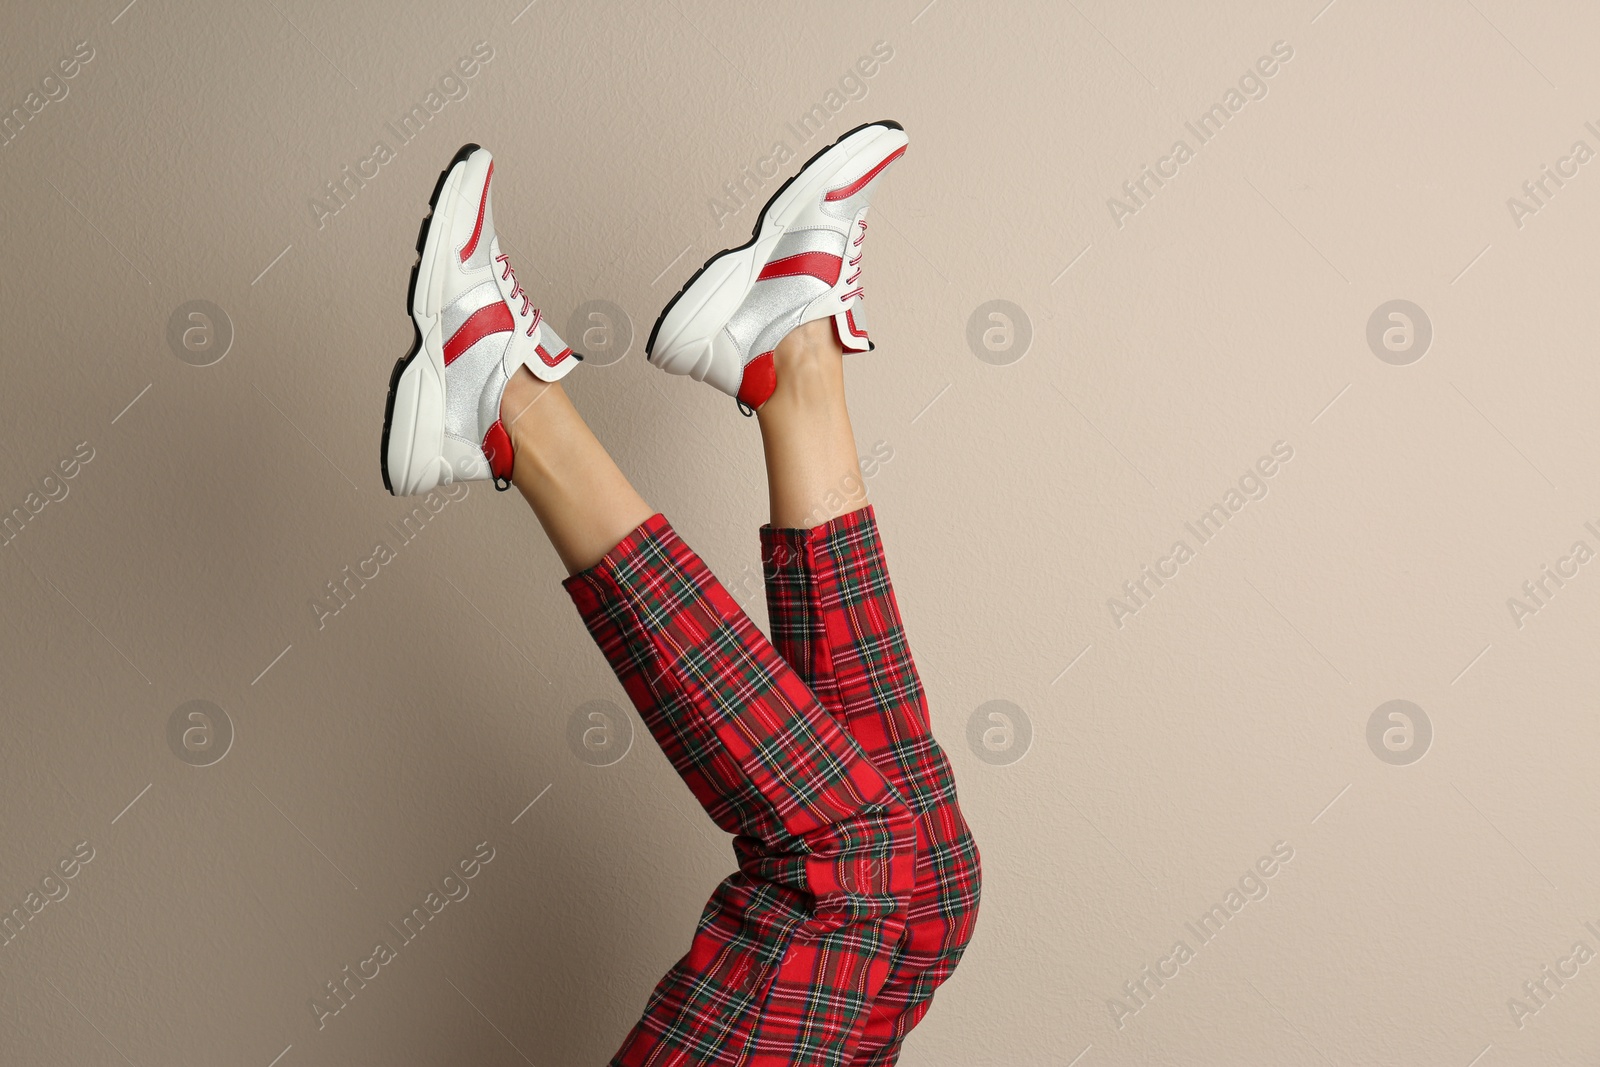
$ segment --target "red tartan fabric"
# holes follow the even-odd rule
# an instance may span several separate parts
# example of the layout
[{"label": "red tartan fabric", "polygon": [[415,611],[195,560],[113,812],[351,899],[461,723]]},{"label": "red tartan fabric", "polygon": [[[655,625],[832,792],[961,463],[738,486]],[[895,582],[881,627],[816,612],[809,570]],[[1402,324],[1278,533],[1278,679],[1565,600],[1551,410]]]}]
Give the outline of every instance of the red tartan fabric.
[{"label": "red tartan fabric", "polygon": [[762,528],[761,536],[773,644],[859,744],[917,817],[916,877],[904,933],[892,950],[890,976],[874,1000],[851,1065],[893,1064],[906,1034],[925,1014],[935,990],[953,971],[972,935],[980,896],[980,857],[959,809],[950,763],[930,732],[927,704],[908,647],[871,506],[808,530]]},{"label": "red tartan fabric", "polygon": [[564,583],[587,625],[659,745],[713,820],[735,838],[738,870],[717,887],[705,908],[688,952],[660,982],[612,1064],[658,1067],[711,1064],[756,1067],[848,1064],[867,1024],[870,1008],[890,977],[914,888],[916,827],[905,801],[659,514],[640,526],[595,566]]},{"label": "red tartan fabric", "polygon": [[931,735],[926,703],[910,656],[870,507],[809,530],[761,530],[773,643],[768,642],[663,517],[654,515],[593,568],[567,580],[566,588],[653,736],[715,823],[734,836],[739,869],[712,893],[688,952],[658,984],[641,1019],[611,1062],[616,1065],[875,1065],[895,1063],[907,1033],[925,1015],[934,991],[953,970],[972,935],[980,891],[979,854],[957,804],[950,763]]}]

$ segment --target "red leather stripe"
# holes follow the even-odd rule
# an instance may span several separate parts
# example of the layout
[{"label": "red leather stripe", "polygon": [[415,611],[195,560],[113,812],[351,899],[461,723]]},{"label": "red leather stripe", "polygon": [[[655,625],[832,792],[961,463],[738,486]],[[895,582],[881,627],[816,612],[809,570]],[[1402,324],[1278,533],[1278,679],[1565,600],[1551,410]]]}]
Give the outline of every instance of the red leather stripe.
[{"label": "red leather stripe", "polygon": [[490,334],[511,331],[514,327],[514,320],[510,310],[503,301],[497,301],[474,312],[444,344],[444,361],[447,366],[475,343]]},{"label": "red leather stripe", "polygon": [[482,232],[488,197],[490,183],[493,174],[494,164],[491,160],[485,179],[480,201],[475,228],[471,237],[459,254],[461,262],[465,262],[474,253]]},{"label": "red leather stripe", "polygon": [[766,265],[760,273],[757,280],[803,275],[813,276],[831,285],[836,283],[842,269],[842,257],[823,252],[806,252],[774,261]]},{"label": "red leather stripe", "polygon": [[571,347],[566,347],[559,354],[552,356],[544,346],[541,344],[536,346],[536,352],[543,363],[552,368],[557,367],[572,351]]},{"label": "red leather stripe", "polygon": [[860,338],[867,338],[868,334],[864,331],[860,330],[853,316],[853,308],[847,308],[846,313],[846,318],[849,329],[853,336]]},{"label": "red leather stripe", "polygon": [[828,192],[825,197],[826,201],[835,201],[849,198],[857,193],[891,163],[904,154],[907,146],[902,146],[892,154],[850,185]]}]

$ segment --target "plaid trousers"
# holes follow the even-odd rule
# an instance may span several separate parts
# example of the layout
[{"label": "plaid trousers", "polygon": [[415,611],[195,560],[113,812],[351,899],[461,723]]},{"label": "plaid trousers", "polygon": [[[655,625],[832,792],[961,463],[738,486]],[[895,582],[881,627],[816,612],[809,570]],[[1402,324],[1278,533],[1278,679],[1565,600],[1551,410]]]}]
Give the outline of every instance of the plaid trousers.
[{"label": "plaid trousers", "polygon": [[909,653],[870,507],[809,530],[761,530],[773,640],[770,644],[660,514],[647,520],[594,566],[565,582],[581,616],[658,744],[712,819],[734,838],[737,869],[712,892],[686,955],[662,978],[612,1063],[626,1067],[874,1065],[895,1063],[905,1035],[924,1015],[935,988],[952,972],[972,934],[979,899],[979,855],[958,807],[949,763],[931,735],[926,705]]}]

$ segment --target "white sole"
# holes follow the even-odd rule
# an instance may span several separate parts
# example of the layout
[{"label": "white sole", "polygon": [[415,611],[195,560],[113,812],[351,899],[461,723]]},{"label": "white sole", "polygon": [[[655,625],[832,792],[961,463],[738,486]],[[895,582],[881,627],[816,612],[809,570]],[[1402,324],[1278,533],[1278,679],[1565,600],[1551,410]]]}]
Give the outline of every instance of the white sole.
[{"label": "white sole", "polygon": [[414,495],[451,481],[451,466],[444,450],[445,369],[440,328],[443,256],[449,253],[442,235],[451,232],[451,211],[467,165],[464,159],[453,163],[436,196],[430,215],[425,219],[426,235],[419,255],[410,311],[421,342],[393,383],[386,428],[385,472],[393,495]]}]

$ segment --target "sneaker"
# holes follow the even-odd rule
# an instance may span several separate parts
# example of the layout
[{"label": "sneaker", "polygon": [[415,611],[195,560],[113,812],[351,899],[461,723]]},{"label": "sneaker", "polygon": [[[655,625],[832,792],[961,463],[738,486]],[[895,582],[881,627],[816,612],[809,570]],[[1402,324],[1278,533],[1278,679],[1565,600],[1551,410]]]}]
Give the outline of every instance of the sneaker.
[{"label": "sneaker", "polygon": [[768,201],[757,220],[751,241],[710,258],[667,305],[654,326],[646,348],[649,361],[662,369],[710,383],[736,398],[747,414],[770,398],[776,384],[772,351],[791,330],[807,322],[831,317],[840,345],[849,352],[871,350],[864,317],[861,257],[871,193],[885,169],[903,154],[909,140],[899,123],[883,121],[860,126],[817,154]]},{"label": "sneaker", "polygon": [[500,490],[510,487],[513,462],[511,442],[499,416],[501,397],[511,376],[523,365],[543,381],[557,381],[582,359],[560,340],[521,286],[495,234],[490,189],[494,166],[489,151],[467,143],[440,176],[419,233],[407,297],[416,332],[413,347],[393,368],[385,415],[381,459],[385,487],[396,495],[421,494],[448,482],[492,478]]}]

